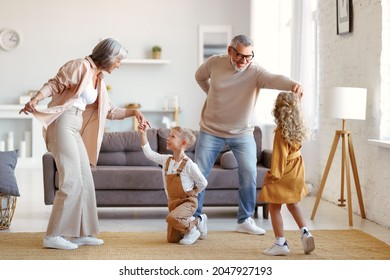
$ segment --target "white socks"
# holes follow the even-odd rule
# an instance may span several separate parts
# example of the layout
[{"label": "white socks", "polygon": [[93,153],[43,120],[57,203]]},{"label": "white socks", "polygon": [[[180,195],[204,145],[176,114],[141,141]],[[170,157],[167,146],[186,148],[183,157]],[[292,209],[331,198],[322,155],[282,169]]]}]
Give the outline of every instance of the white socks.
[{"label": "white socks", "polygon": [[[280,246],[283,246],[286,240],[285,237],[276,237],[276,239],[275,243]],[[309,232],[307,228],[308,227],[304,227],[300,228],[301,235],[302,237],[306,229],[307,232]]]},{"label": "white socks", "polygon": [[301,235],[302,237],[306,229],[307,232],[309,232],[307,228],[308,227],[304,227],[300,228]]},{"label": "white socks", "polygon": [[276,237],[276,242],[275,243],[280,246],[283,246],[286,240],[285,237]]}]

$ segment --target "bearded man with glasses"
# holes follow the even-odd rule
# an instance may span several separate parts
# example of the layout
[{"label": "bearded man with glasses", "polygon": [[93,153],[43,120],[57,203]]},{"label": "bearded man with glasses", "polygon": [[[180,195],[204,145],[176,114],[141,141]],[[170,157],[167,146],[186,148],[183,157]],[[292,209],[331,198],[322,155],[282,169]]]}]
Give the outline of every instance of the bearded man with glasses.
[{"label": "bearded man with glasses", "polygon": [[[201,112],[200,131],[195,151],[195,160],[204,176],[208,178],[212,167],[222,148],[226,145],[230,147],[238,163],[238,173],[240,185],[239,192],[239,207],[237,215],[237,232],[259,235],[265,234],[265,230],[256,225],[252,217],[254,213],[256,204],[256,188],[257,168],[256,146],[253,134],[254,126],[252,122],[253,111],[261,88],[291,91],[302,97],[303,90],[300,84],[293,80],[282,75],[272,74],[252,61],[254,57],[253,42],[247,35],[238,35],[233,38],[227,50],[229,54],[215,55],[207,59],[196,71],[195,78],[200,87],[206,94],[206,99]],[[198,194],[198,208],[194,216],[207,217],[205,213],[201,215],[205,192],[205,190]],[[200,239],[206,238],[207,228],[203,222]]]}]

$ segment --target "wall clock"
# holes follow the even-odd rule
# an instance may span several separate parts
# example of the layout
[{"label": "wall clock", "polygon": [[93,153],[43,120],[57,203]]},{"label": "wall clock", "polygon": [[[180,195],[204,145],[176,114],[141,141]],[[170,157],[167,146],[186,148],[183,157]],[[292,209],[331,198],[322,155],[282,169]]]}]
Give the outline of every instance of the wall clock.
[{"label": "wall clock", "polygon": [[16,31],[11,29],[4,29],[0,31],[0,48],[6,51],[10,51],[14,49],[19,45],[21,38],[20,34]]}]

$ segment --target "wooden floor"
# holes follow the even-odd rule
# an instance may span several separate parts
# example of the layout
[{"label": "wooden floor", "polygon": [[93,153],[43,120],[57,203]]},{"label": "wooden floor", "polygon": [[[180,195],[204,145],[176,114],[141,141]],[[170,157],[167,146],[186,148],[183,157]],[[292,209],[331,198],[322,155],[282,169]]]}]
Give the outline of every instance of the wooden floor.
[{"label": "wooden floor", "polygon": [[[43,187],[42,170],[39,168],[16,168],[16,175],[21,195],[17,202],[15,214],[10,228],[5,231],[14,232],[45,232],[50,214],[51,206],[44,205],[43,198]],[[390,244],[390,229],[384,227],[365,219],[361,219],[358,215],[353,214],[353,227],[348,226],[348,213],[346,208],[342,208],[330,202],[323,200],[320,203],[314,220],[310,220],[311,213],[315,202],[315,197],[309,195],[300,204],[301,208],[304,213],[309,230],[324,229],[347,229],[351,228],[361,230],[389,244]],[[165,217],[167,213],[167,208],[163,207],[156,208],[154,207],[145,208],[99,208],[98,212],[101,231],[166,231],[166,226]],[[204,212],[209,216],[208,225],[209,231],[218,230],[222,230],[231,231],[235,230],[236,224],[237,207],[205,207]],[[285,207],[283,205],[282,212],[283,210],[284,228],[287,230],[295,230],[297,227],[293,219]],[[267,230],[272,230],[271,221],[263,219],[261,209],[259,207],[259,215],[255,219],[256,223],[261,227]]]}]

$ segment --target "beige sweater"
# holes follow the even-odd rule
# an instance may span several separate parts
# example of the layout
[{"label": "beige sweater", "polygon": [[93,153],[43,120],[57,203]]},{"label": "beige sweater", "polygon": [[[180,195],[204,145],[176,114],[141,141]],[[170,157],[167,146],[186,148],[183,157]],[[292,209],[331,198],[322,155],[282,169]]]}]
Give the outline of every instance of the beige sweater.
[{"label": "beige sweater", "polygon": [[273,89],[290,91],[296,82],[284,76],[270,73],[253,62],[244,70],[239,72],[234,69],[230,60],[230,56],[225,54],[212,56],[199,67],[195,75],[195,79],[199,85],[207,95],[201,114],[200,126],[200,130],[215,136],[226,138],[241,136],[245,134],[251,134],[253,130],[252,118],[256,102],[261,88]]}]

